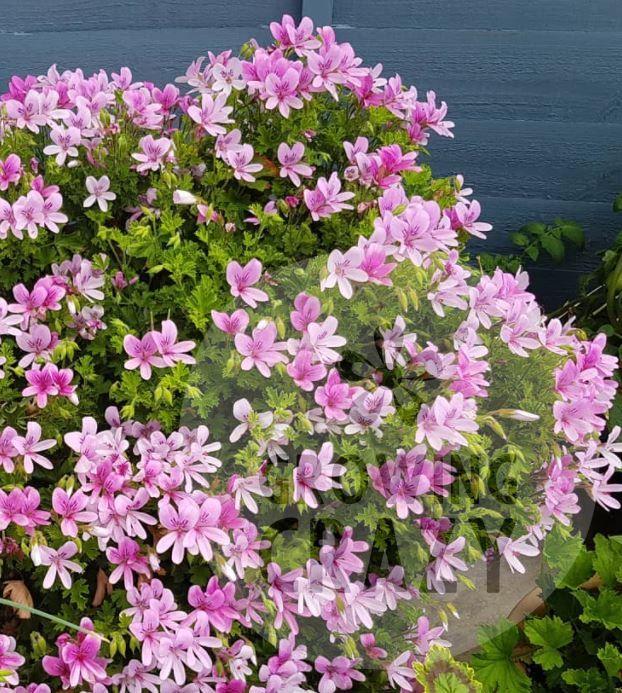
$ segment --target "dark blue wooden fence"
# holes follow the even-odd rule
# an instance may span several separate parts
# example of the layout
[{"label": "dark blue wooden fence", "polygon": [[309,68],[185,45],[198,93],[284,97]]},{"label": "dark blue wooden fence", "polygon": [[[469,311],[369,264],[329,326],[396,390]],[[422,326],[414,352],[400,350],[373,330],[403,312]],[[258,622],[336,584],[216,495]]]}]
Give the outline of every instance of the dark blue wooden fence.
[{"label": "dark blue wooden fence", "polygon": [[386,72],[399,72],[422,93],[431,88],[449,103],[451,118],[457,122],[454,141],[432,141],[433,163],[438,174],[463,172],[484,205],[486,219],[496,226],[486,247],[497,250],[508,248],[508,231],[531,219],[549,220],[558,215],[581,221],[588,229],[589,250],[573,256],[552,272],[548,266],[532,273],[541,294],[551,305],[574,290],[578,275],[593,265],[596,251],[606,247],[620,224],[611,211],[612,196],[622,189],[622,0],[445,0],[430,3],[419,0],[112,0],[106,3],[89,0],[2,0],[0,7],[0,86],[14,73],[42,73],[52,61],[62,67],[113,68],[128,64],[138,78],[161,81],[174,79],[196,55],[238,46],[252,36],[265,41],[268,22],[286,12],[298,17],[306,13],[322,24],[333,23],[341,40],[349,40],[368,63],[383,62]]}]

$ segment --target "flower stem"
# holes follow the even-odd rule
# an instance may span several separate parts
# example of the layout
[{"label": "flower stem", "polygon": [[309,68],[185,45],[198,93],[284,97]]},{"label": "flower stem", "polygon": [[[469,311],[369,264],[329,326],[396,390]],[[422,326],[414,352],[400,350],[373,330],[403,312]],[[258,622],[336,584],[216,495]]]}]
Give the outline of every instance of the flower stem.
[{"label": "flower stem", "polygon": [[43,611],[36,609],[25,604],[12,601],[4,598],[0,598],[0,604],[11,607],[17,610],[24,610],[43,618],[47,619],[71,629],[87,634],[91,634],[95,635],[107,643],[111,642],[108,639],[96,632],[82,627]]}]

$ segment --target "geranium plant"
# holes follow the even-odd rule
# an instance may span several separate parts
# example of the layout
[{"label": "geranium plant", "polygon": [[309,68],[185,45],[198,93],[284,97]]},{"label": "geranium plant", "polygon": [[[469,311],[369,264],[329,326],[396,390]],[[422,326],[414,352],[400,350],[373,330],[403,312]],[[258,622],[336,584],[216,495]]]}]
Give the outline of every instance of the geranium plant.
[{"label": "geranium plant", "polygon": [[615,358],[603,355],[604,337],[587,342],[579,331],[543,316],[522,272],[484,274],[460,260],[465,241],[490,231],[461,176],[435,180],[425,159],[430,132],[451,136],[446,106],[367,66],[331,31],[287,18],[270,26],[275,42],[265,49],[251,41],[236,58],[230,51],[193,62],[178,87],[136,81],[128,69],[86,77],[80,70],[13,78],[0,106],[0,357],[3,369],[0,385],[0,516],[2,577],[6,582],[0,655],[0,680],[6,690],[193,691],[414,690],[444,662],[450,606],[436,596],[458,580],[469,584],[468,565],[499,554],[518,572],[553,526],[568,534],[582,485],[598,503],[616,508],[617,435],[600,442],[615,389]]}]

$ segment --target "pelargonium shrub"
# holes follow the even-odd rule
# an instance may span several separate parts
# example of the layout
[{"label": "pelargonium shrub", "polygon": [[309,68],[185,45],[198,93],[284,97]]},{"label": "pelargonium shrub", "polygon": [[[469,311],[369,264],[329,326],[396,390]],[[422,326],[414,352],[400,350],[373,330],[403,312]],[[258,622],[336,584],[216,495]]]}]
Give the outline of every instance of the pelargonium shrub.
[{"label": "pelargonium shrub", "polygon": [[251,41],[237,59],[230,51],[192,63],[179,88],[135,81],[129,69],[87,77],[79,70],[12,79],[0,106],[0,362],[0,524],[5,602],[0,640],[0,690],[187,691],[417,690],[429,647],[447,646],[448,617],[439,593],[466,577],[473,562],[501,556],[518,572],[525,556],[536,556],[547,533],[570,533],[581,486],[605,507],[619,508],[610,479],[617,466],[617,432],[600,442],[614,393],[615,358],[603,355],[604,336],[588,342],[573,326],[545,320],[522,272],[483,274],[460,257],[467,238],[490,231],[461,177],[436,180],[424,160],[429,134],[451,135],[445,106],[368,67],[331,30],[286,18],[270,26],[275,43],[264,49]]}]

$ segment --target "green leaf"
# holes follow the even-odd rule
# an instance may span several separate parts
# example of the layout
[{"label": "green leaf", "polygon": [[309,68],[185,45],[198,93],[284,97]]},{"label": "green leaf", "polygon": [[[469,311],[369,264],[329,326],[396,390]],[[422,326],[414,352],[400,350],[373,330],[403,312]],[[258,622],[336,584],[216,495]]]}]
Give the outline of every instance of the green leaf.
[{"label": "green leaf", "polygon": [[605,676],[604,673],[593,667],[586,670],[578,669],[569,669],[562,674],[563,681],[569,685],[576,686],[583,693],[597,693],[612,690],[608,680]]},{"label": "green leaf", "polygon": [[620,678],[620,673],[622,669],[622,652],[613,644],[608,642],[598,650],[597,655],[599,659],[602,663],[609,676],[613,677]]},{"label": "green leaf", "polygon": [[546,235],[541,240],[541,244],[553,260],[554,262],[558,263],[562,262],[565,256],[565,250],[563,242],[551,235]]},{"label": "green leaf", "polygon": [[577,588],[593,576],[594,571],[593,562],[593,553],[588,552],[586,548],[582,546],[580,551],[571,567],[559,575],[556,581],[559,587]]},{"label": "green leaf", "polygon": [[595,538],[595,554],[593,562],[594,569],[601,578],[605,586],[610,587],[614,587],[618,582],[617,573],[622,565],[622,537],[605,537],[598,534]]},{"label": "green leaf", "polygon": [[557,573],[556,582],[563,581],[565,577],[569,574],[578,558],[584,549],[582,538],[577,535],[573,536],[569,534],[569,530],[563,528],[557,523],[546,537],[543,549],[543,555],[549,567],[553,569]]},{"label": "green leaf", "polygon": [[558,227],[560,229],[562,237],[566,239],[579,248],[583,248],[585,244],[585,237],[584,232],[581,226],[574,222],[561,222]]},{"label": "green leaf", "polygon": [[547,229],[546,224],[539,222],[531,222],[522,226],[519,231],[527,234],[535,236],[539,236],[543,234]]},{"label": "green leaf", "polygon": [[613,204],[613,211],[617,213],[622,211],[622,193],[621,193],[616,196],[616,197]]},{"label": "green leaf", "polygon": [[574,594],[583,606],[583,612],[580,616],[580,620],[585,623],[597,622],[601,624],[610,630],[617,628],[622,628],[622,596],[608,588],[602,588],[597,597],[592,596],[586,592],[578,591]]},{"label": "green leaf", "polygon": [[486,690],[513,693],[522,693],[530,690],[531,686],[529,679],[512,659],[513,652],[520,639],[520,634],[517,626],[503,619],[497,626],[484,626],[479,629],[478,638],[481,648],[472,658],[471,664],[475,670],[477,678],[484,684]]},{"label": "green leaf", "polygon": [[562,666],[563,662],[562,656],[559,650],[570,643],[573,638],[572,626],[556,616],[551,617],[547,616],[540,619],[529,619],[525,625],[525,634],[531,643],[538,646],[533,656],[534,661],[541,665],[543,669],[548,670]]},{"label": "green leaf", "polygon": [[528,257],[535,262],[538,259],[539,255],[539,250],[537,246],[533,245],[526,247],[525,252]]},{"label": "green leaf", "polygon": [[510,233],[511,242],[520,247],[526,247],[529,243],[529,237],[525,234],[520,232]]}]

